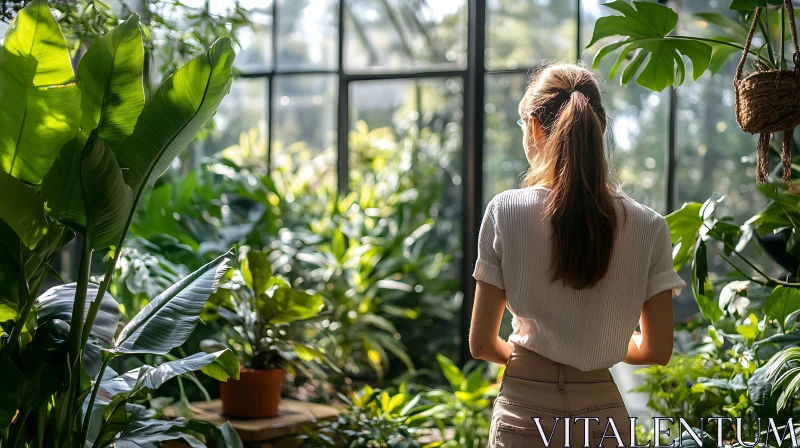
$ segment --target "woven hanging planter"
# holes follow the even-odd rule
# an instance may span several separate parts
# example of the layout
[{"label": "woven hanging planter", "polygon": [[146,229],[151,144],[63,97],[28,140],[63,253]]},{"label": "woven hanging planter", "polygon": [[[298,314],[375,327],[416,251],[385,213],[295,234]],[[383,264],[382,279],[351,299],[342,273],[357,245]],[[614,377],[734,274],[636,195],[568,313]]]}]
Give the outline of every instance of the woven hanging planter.
[{"label": "woven hanging planter", "polygon": [[769,144],[772,134],[776,132],[784,132],[782,147],[782,175],[784,183],[791,184],[791,154],[792,136],[794,128],[800,124],[800,49],[798,41],[793,9],[791,0],[784,0],[788,13],[794,48],[794,70],[768,70],[755,72],[742,79],[743,68],[763,7],[757,7],[742,56],[739,62],[734,80],[735,98],[735,113],[737,122],[743,131],[753,134],[760,134],[757,150],[757,171],[756,178],[758,183],[765,183],[769,173]]}]

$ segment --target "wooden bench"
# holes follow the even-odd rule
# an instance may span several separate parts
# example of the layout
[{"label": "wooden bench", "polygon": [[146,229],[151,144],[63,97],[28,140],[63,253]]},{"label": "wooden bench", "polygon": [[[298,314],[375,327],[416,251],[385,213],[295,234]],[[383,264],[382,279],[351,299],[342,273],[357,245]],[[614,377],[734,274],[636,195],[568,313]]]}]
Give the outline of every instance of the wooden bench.
[{"label": "wooden bench", "polygon": [[[228,420],[238,434],[246,448],[291,448],[299,446],[296,436],[302,433],[302,428],[315,427],[314,420],[336,420],[339,411],[331,406],[282,398],[279,407],[279,415],[273,418],[248,420],[227,418],[221,414],[221,400],[214,400],[207,402],[193,402],[192,407],[199,411],[194,412],[193,419],[221,424]],[[166,417],[175,417],[173,408],[166,408],[165,411]],[[162,445],[172,447],[187,446],[173,443],[169,445]]]}]

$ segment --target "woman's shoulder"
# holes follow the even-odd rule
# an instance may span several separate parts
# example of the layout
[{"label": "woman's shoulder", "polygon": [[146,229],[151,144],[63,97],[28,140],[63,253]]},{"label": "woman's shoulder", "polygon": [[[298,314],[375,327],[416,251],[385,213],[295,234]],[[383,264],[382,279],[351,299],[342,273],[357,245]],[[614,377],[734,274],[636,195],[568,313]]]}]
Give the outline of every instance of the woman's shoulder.
[{"label": "woman's shoulder", "polygon": [[623,193],[619,193],[618,199],[624,208],[627,217],[632,217],[636,223],[641,223],[647,225],[655,225],[665,223],[664,217],[658,212],[646,205],[639,202]]},{"label": "woman's shoulder", "polygon": [[534,207],[539,205],[545,203],[545,197],[549,191],[547,188],[538,186],[524,188],[512,189],[501,192],[492,197],[487,206],[487,211],[491,211],[496,214],[522,207]]}]

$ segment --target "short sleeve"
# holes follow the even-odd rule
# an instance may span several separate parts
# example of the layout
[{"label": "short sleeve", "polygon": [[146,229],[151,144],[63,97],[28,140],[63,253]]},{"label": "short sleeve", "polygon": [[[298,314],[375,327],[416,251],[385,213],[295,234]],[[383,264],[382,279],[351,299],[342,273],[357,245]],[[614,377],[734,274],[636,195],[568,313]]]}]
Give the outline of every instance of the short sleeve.
[{"label": "short sleeve", "polygon": [[478,254],[473,275],[476,280],[491,284],[501,289],[505,289],[501,267],[502,253],[502,244],[495,220],[495,201],[493,200],[488,205],[481,224],[478,240]]},{"label": "short sleeve", "polygon": [[675,271],[673,267],[672,250],[669,228],[667,222],[663,218],[659,217],[653,230],[654,234],[652,240],[654,244],[651,256],[649,272],[648,276],[645,300],[648,300],[659,293],[668,290],[673,290],[673,296],[677,294],[686,284]]}]

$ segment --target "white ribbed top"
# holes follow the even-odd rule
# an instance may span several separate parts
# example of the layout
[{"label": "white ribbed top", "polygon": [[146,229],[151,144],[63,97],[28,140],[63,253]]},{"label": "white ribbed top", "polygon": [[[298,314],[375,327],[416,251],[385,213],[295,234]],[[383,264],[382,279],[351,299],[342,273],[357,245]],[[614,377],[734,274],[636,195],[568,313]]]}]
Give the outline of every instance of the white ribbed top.
[{"label": "white ribbed top", "polygon": [[658,293],[669,289],[678,290],[686,285],[672,268],[672,250],[668,225],[661,215],[629,198],[620,198],[618,202],[618,227],[609,267],[604,277],[592,288],[580,290],[565,286],[561,281],[551,283],[549,270],[551,262],[550,223],[544,216],[548,189],[538,186],[506,191],[495,196],[488,205],[482,223],[479,236],[478,257],[473,274],[474,278],[506,290],[507,307],[513,316],[513,332],[509,339],[552,360],[584,370],[607,368],[621,361],[626,357],[629,340],[638,323],[643,303]]}]

